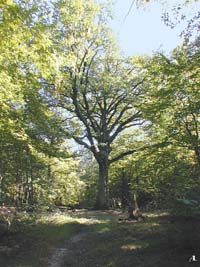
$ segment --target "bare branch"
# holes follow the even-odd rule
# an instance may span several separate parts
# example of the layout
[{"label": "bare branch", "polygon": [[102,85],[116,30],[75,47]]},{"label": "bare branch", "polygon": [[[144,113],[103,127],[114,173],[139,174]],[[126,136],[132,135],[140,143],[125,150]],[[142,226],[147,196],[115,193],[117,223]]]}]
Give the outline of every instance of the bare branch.
[{"label": "bare branch", "polygon": [[130,123],[137,119],[137,121],[140,117],[142,113],[139,111],[137,112],[118,125],[117,129],[115,131],[111,136],[109,142],[110,143],[112,143],[114,140],[118,135],[118,134],[124,130],[124,126],[125,127]]},{"label": "bare branch", "polygon": [[112,132],[113,130],[117,125],[120,121],[120,120],[124,114],[127,110],[132,108],[133,107],[129,107],[127,104],[121,111],[120,113],[113,124],[111,126],[109,131]]},{"label": "bare branch", "polygon": [[107,111],[108,115],[111,111],[115,110],[114,111],[113,113],[115,113],[116,110],[120,103],[124,101],[126,99],[126,95],[124,94],[120,94],[122,95],[117,96],[110,104],[108,107]]},{"label": "bare branch", "polygon": [[164,146],[168,146],[171,142],[167,139],[165,139],[165,140],[159,143],[154,144],[141,147],[141,148],[130,150],[127,151],[122,153],[115,157],[109,160],[109,164],[111,164],[123,158],[128,155],[130,155],[134,153],[144,151],[148,149],[153,149],[151,148],[157,149]]},{"label": "bare branch", "polygon": [[128,155],[130,155],[138,151],[136,150],[131,150],[124,152],[117,156],[112,159],[109,160],[109,164],[113,164],[112,163],[119,160]]},{"label": "bare branch", "polygon": [[91,150],[91,147],[84,141],[80,138],[76,136],[72,136],[72,137],[78,144],[82,145],[86,148],[90,150]]},{"label": "bare branch", "polygon": [[123,130],[129,128],[136,126],[141,126],[147,121],[142,121],[139,119],[138,121],[140,122],[131,123],[123,127]]},{"label": "bare branch", "polygon": [[145,81],[145,78],[142,79],[142,80],[133,86],[132,91],[133,89],[132,93],[136,96],[140,95],[141,93],[142,92],[138,93],[134,92],[134,88],[135,89]]},{"label": "bare branch", "polygon": [[85,80],[85,88],[88,84],[89,78],[89,72],[92,64],[94,60],[94,59],[98,53],[100,51],[97,50],[92,57],[88,65],[88,66],[85,76],[86,77]]},{"label": "bare branch", "polygon": [[77,116],[83,123],[87,130],[88,134],[88,136],[87,137],[91,145],[94,145],[94,142],[90,127],[87,121],[87,118],[85,118],[80,109],[78,101],[78,91],[76,83],[76,76],[74,79],[74,84],[72,90],[73,88],[73,93],[72,97],[73,103],[75,107],[75,112]]}]

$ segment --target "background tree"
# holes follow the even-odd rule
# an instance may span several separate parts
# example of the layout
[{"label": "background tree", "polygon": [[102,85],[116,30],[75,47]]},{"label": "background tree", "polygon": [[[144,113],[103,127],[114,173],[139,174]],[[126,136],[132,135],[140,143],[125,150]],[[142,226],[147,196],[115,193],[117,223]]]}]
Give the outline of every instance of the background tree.
[{"label": "background tree", "polygon": [[57,156],[59,163],[61,157],[68,158],[70,153],[68,149],[63,149],[64,136],[61,127],[61,118],[59,114],[50,109],[46,100],[42,83],[42,79],[49,77],[52,71],[56,69],[53,63],[54,60],[50,52],[51,44],[49,30],[52,25],[52,5],[47,1],[37,2],[39,1],[3,1],[0,5],[0,60],[1,66],[0,71],[1,75],[0,80],[0,149],[1,201],[12,202],[18,205],[26,205],[40,202],[39,195],[40,190],[47,192],[52,173],[52,158]]},{"label": "background tree", "polygon": [[199,68],[198,64],[199,60],[199,48],[196,46],[192,46],[188,47],[181,47],[174,50],[172,56],[168,58],[162,54],[158,54],[153,56],[149,63],[148,71],[147,85],[149,89],[147,109],[148,117],[158,125],[162,129],[161,131],[174,143],[178,144],[178,146],[186,147],[194,152],[198,166],[199,164],[199,104],[199,74],[198,76]]},{"label": "background tree", "polygon": [[195,166],[194,159],[191,154],[187,153],[187,149],[174,146],[170,146],[153,150],[150,148],[133,156],[133,155],[128,156],[127,158],[113,164],[110,170],[110,180],[111,196],[114,198],[119,198],[123,207],[124,198],[131,202],[134,200],[134,194],[136,194],[139,207],[147,210],[158,209],[170,209],[177,212],[184,211],[178,208],[181,199],[189,199],[199,201],[199,180]]}]

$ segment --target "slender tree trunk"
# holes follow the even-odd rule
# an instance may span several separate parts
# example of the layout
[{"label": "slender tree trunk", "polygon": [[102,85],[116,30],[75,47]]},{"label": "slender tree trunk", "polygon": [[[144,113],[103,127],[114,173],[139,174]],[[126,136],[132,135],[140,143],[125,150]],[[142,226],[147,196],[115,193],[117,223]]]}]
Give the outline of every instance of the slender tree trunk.
[{"label": "slender tree trunk", "polygon": [[98,161],[99,167],[99,174],[98,187],[98,191],[96,204],[96,208],[99,209],[103,210],[108,208],[108,202],[109,198],[108,193],[108,167],[109,167],[108,163],[108,159],[105,158],[100,161]]},{"label": "slender tree trunk", "polygon": [[129,219],[133,220],[131,219],[137,219],[134,214],[134,211],[139,208],[138,205],[137,199],[137,195],[138,194],[134,193],[133,198],[133,203],[130,204],[128,208],[129,218]]},{"label": "slender tree trunk", "polygon": [[195,147],[194,149],[197,160],[199,167],[200,165],[200,154],[199,147]]},{"label": "slender tree trunk", "polygon": [[26,168],[25,175],[25,179],[24,194],[24,200],[25,204],[29,204],[29,177],[28,168]]},{"label": "slender tree trunk", "polygon": [[0,201],[2,201],[2,193],[3,189],[2,191],[2,185],[3,177],[1,175],[1,171],[0,173]]},{"label": "slender tree trunk", "polygon": [[138,209],[139,207],[138,206],[137,195],[138,194],[134,193],[134,209]]},{"label": "slender tree trunk", "polygon": [[33,183],[33,171],[32,156],[30,159],[30,179],[29,194],[30,198],[29,200],[29,204],[32,205],[33,205],[34,200],[34,196]]}]

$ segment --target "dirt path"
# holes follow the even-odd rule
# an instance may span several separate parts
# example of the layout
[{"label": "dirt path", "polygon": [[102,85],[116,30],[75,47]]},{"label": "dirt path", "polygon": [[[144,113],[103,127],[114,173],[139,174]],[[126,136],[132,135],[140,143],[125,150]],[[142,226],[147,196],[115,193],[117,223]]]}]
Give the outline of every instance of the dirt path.
[{"label": "dirt path", "polygon": [[97,264],[95,259],[90,255],[90,251],[91,247],[89,246],[95,246],[94,241],[98,239],[100,234],[94,230],[94,225],[101,224],[101,222],[107,222],[115,220],[119,220],[118,219],[120,212],[113,212],[111,211],[109,212],[89,211],[83,212],[81,211],[76,213],[76,216],[81,217],[86,219],[86,222],[82,225],[80,225],[80,232],[64,242],[61,247],[58,247],[53,253],[50,258],[48,262],[48,267],[77,267],[81,266],[94,267],[101,266]]},{"label": "dirt path", "polygon": [[64,266],[65,258],[73,258],[74,256],[73,245],[82,241],[87,236],[87,232],[79,232],[81,233],[77,234],[63,244],[63,246],[56,249],[50,258],[49,261],[48,267],[62,267]]}]

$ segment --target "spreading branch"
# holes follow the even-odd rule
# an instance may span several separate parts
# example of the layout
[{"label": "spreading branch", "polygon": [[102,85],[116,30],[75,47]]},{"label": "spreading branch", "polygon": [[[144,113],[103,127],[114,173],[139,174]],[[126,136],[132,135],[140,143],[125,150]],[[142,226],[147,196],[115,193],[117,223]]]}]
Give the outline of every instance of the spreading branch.
[{"label": "spreading branch", "polygon": [[127,155],[131,155],[131,154],[144,151],[148,149],[158,149],[160,147],[168,146],[171,142],[167,139],[163,141],[162,142],[151,145],[144,146],[140,148],[136,149],[129,150],[124,152],[109,160],[109,164],[111,164],[127,156]]},{"label": "spreading branch", "polygon": [[111,164],[123,158],[128,155],[130,155],[138,151],[136,150],[131,150],[124,152],[117,156],[109,160],[109,164]]},{"label": "spreading branch", "polygon": [[128,118],[124,121],[120,123],[119,124],[117,128],[113,134],[111,136],[109,141],[110,141],[111,144],[114,140],[119,134],[121,132],[124,130],[124,126],[125,127],[130,123],[137,119],[138,120],[140,118],[141,114],[141,112],[139,111],[137,112]]}]

